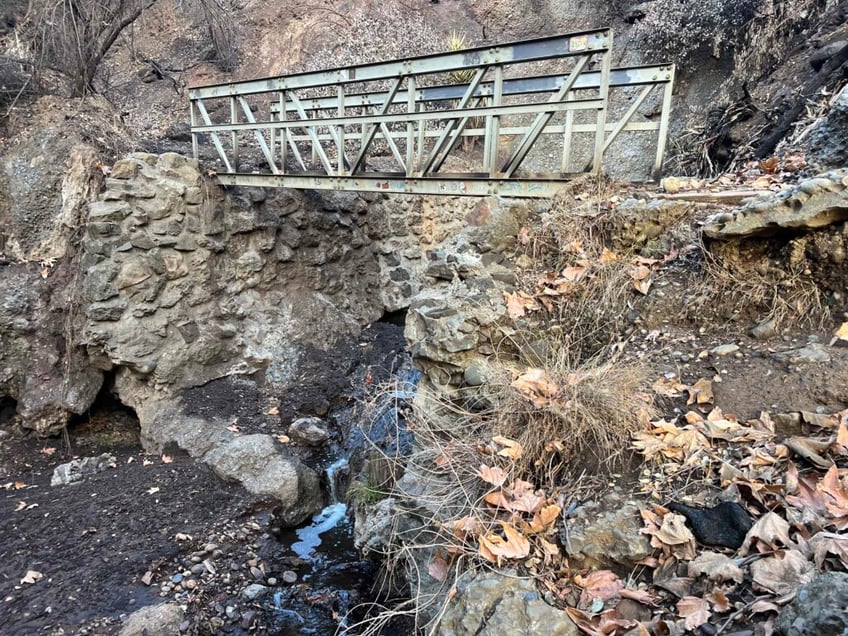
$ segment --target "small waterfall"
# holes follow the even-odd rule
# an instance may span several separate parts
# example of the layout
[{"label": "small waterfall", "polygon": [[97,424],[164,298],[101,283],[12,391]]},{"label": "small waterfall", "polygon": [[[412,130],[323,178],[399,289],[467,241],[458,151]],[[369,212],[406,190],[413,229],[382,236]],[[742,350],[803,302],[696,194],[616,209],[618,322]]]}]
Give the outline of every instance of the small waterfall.
[{"label": "small waterfall", "polygon": [[331,504],[337,503],[343,501],[343,491],[349,471],[349,466],[347,458],[340,458],[325,469],[325,476],[328,484],[328,488]]},{"label": "small waterfall", "polygon": [[325,473],[330,497],[330,504],[313,517],[309,525],[296,530],[298,541],[291,545],[291,550],[304,559],[311,559],[321,542],[321,535],[347,522],[347,506],[341,499],[344,484],[349,468],[347,458],[342,458],[337,460],[325,469]]}]

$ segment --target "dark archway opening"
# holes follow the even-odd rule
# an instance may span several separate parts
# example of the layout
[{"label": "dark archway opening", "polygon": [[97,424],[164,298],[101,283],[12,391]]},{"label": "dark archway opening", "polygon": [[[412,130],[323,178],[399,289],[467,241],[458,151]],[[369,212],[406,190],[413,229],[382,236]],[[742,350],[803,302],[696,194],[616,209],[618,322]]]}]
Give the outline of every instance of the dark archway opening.
[{"label": "dark archway opening", "polygon": [[405,325],[407,314],[407,309],[405,308],[399,310],[386,312],[381,317],[378,322],[390,324],[402,327],[406,326]]},{"label": "dark archway opening", "polygon": [[68,424],[68,432],[71,444],[76,447],[102,449],[121,447],[135,447],[139,446],[140,426],[138,417],[134,409],[122,403],[115,390],[115,371],[104,372],[104,382],[96,398],[87,411],[82,414],[72,416]]},{"label": "dark archway opening", "polygon": [[0,397],[0,429],[11,424],[16,414],[17,408],[17,401],[10,397],[6,396],[4,397]]}]

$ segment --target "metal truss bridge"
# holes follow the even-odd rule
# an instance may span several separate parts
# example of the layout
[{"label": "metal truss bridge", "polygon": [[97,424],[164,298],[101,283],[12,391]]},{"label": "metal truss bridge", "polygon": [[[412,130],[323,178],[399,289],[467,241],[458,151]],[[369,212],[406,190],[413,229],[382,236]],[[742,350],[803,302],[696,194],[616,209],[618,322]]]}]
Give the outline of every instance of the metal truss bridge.
[{"label": "metal truss bridge", "polygon": [[675,68],[670,64],[611,69],[612,30],[601,29],[405,59],[191,88],[189,94],[194,157],[198,157],[200,144],[212,143],[220,161],[213,169],[223,185],[257,186],[428,194],[548,197],[578,172],[601,172],[605,152],[623,134],[649,135],[645,178],[658,178],[666,145]]}]

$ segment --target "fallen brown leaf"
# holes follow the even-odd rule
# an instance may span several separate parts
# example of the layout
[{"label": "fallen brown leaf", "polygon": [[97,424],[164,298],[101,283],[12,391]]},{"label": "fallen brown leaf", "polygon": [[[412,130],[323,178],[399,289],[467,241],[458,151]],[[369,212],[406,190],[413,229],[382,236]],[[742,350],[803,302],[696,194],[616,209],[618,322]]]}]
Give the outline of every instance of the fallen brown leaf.
[{"label": "fallen brown leaf", "polygon": [[716,552],[708,551],[704,551],[688,564],[688,575],[692,577],[697,577],[701,575],[706,575],[709,580],[720,582],[732,580],[738,582],[742,582],[744,575],[741,569],[727,556]]},{"label": "fallen brown leaf", "polygon": [[33,570],[28,570],[24,576],[20,581],[21,584],[34,584],[44,576],[41,572]]},{"label": "fallen brown leaf", "polygon": [[586,609],[597,599],[605,602],[619,596],[620,591],[624,588],[624,584],[618,576],[611,571],[607,570],[597,570],[589,573],[585,578],[578,575],[574,580],[577,585],[583,588],[579,601],[578,607],[582,609]]},{"label": "fallen brown leaf", "polygon": [[733,606],[724,591],[719,588],[717,588],[703,597],[712,605],[713,612],[722,613],[729,611]]},{"label": "fallen brown leaf", "polygon": [[525,397],[538,408],[544,407],[550,404],[551,400],[557,396],[559,392],[559,387],[550,378],[544,369],[536,368],[529,368],[515,380],[512,382],[511,386],[516,389]]},{"label": "fallen brown leaf", "polygon": [[508,477],[507,473],[501,468],[497,466],[489,466],[482,463],[476,473],[482,480],[496,487],[502,486],[506,481]]},{"label": "fallen brown leaf", "polygon": [[708,621],[711,614],[707,601],[702,598],[691,596],[687,596],[679,600],[676,605],[677,611],[679,616],[684,619],[684,625],[687,630],[694,630]]},{"label": "fallen brown leaf", "polygon": [[748,553],[751,549],[756,547],[761,552],[774,550],[780,547],[795,547],[795,543],[789,537],[790,526],[786,520],[774,512],[768,512],[758,519],[748,532],[739,553],[743,555]]},{"label": "fallen brown leaf", "polygon": [[530,542],[516,528],[505,522],[499,520],[504,536],[493,533],[482,535],[478,538],[480,545],[480,554],[486,559],[499,564],[505,559],[524,559],[530,554]]},{"label": "fallen brown leaf", "polygon": [[520,443],[502,436],[494,436],[492,439],[493,443],[506,447],[498,451],[497,455],[506,457],[513,460],[517,460],[523,455],[524,451]]},{"label": "fallen brown leaf", "polygon": [[433,557],[427,565],[427,569],[430,576],[438,581],[443,582],[447,579],[449,571],[448,563],[442,554],[442,551],[437,549]]},{"label": "fallen brown leaf", "polygon": [[752,579],[755,586],[770,593],[781,595],[793,592],[800,586],[810,582],[815,577],[815,568],[799,550],[788,550],[753,562],[750,567]]}]

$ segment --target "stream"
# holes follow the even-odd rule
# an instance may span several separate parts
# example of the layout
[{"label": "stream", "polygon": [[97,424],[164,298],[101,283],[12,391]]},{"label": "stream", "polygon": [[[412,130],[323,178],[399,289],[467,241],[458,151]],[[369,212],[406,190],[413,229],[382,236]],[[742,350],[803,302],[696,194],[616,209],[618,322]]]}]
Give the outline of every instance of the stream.
[{"label": "stream", "polygon": [[[375,449],[391,456],[402,456],[411,452],[413,436],[406,428],[404,413],[415,393],[420,374],[412,365],[407,354],[403,352],[397,355],[390,379],[376,395],[370,398],[370,406],[363,415],[360,403],[330,415],[348,431],[342,443],[328,452],[321,462],[328,505],[303,527],[281,530],[266,548],[281,562],[291,564],[290,578],[297,577],[297,583],[278,589],[266,603],[269,615],[273,616],[272,633],[283,635],[357,634],[356,623],[365,613],[356,606],[374,601],[373,583],[377,578],[379,564],[361,558],[353,543],[353,520],[345,495],[352,476],[352,466],[361,467],[363,454]],[[394,632],[383,631],[388,636]]]}]

